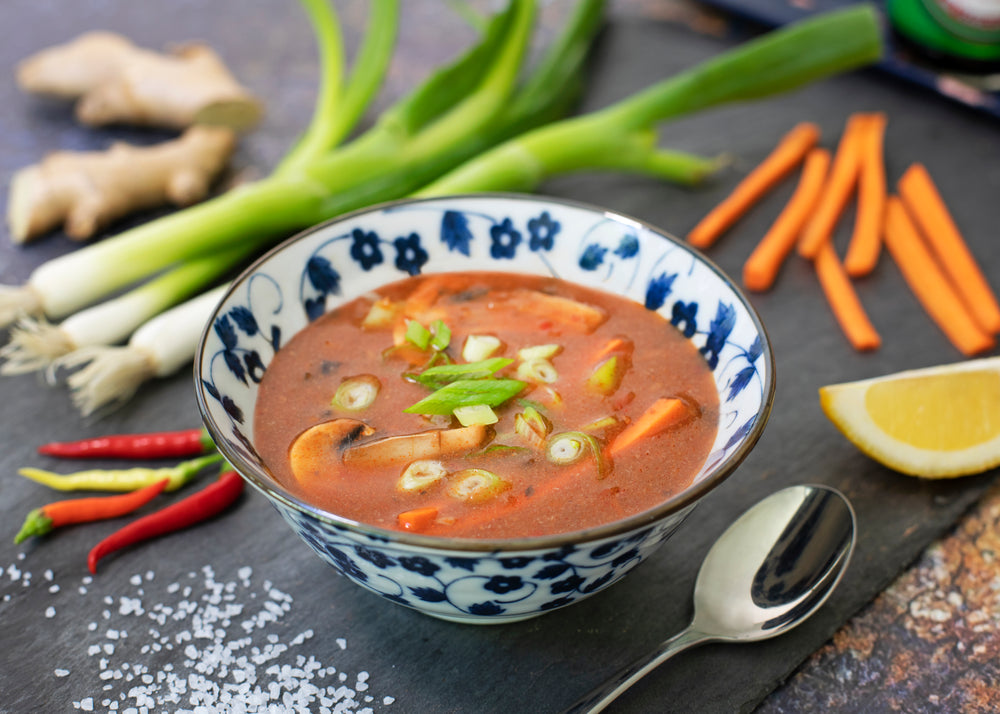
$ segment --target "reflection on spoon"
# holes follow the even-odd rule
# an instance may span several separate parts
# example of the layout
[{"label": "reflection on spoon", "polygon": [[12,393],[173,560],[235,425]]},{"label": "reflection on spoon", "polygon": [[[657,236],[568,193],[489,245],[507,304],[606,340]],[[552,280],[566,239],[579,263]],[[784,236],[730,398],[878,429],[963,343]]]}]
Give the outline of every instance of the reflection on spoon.
[{"label": "reflection on spoon", "polygon": [[712,546],[699,572],[694,591],[695,615],[687,628],[661,644],[659,648],[624,669],[566,711],[598,713],[642,677],[675,654],[693,646],[712,641],[737,642],[759,641],[784,633],[810,616],[827,598],[841,578],[853,550],[855,538],[855,517],[849,502],[840,492],[825,486],[805,485],[786,488],[765,498],[735,521]]}]

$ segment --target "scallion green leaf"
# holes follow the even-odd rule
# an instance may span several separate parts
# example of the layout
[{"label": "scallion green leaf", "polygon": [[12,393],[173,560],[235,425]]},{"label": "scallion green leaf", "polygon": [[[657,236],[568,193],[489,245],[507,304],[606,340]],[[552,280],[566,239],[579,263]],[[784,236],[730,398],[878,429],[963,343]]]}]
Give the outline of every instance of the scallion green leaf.
[{"label": "scallion green leaf", "polygon": [[430,389],[438,389],[457,380],[473,380],[490,378],[496,373],[512,363],[511,359],[498,357],[471,363],[439,365],[427,368],[418,374],[408,374],[407,378]]},{"label": "scallion green leaf", "polygon": [[421,350],[426,350],[430,343],[432,336],[430,331],[420,323],[414,320],[409,320],[406,327],[405,338],[406,340]]},{"label": "scallion green leaf", "polygon": [[449,383],[403,411],[407,413],[434,415],[450,415],[458,407],[482,404],[492,407],[498,406],[519,393],[526,386],[524,382],[511,379],[464,379]]},{"label": "scallion green leaf", "polygon": [[430,347],[435,350],[440,351],[446,350],[450,343],[451,335],[451,329],[440,319],[433,322],[430,329],[432,336],[430,340]]}]

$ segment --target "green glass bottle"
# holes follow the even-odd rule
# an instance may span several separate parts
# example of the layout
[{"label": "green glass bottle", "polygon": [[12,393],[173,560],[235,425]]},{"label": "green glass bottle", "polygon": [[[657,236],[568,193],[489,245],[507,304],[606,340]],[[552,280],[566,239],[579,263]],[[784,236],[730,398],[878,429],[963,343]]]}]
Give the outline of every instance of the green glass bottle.
[{"label": "green glass bottle", "polygon": [[892,26],[903,39],[920,49],[929,58],[951,66],[968,70],[995,71],[1000,67],[1000,0],[887,0],[887,11]]}]

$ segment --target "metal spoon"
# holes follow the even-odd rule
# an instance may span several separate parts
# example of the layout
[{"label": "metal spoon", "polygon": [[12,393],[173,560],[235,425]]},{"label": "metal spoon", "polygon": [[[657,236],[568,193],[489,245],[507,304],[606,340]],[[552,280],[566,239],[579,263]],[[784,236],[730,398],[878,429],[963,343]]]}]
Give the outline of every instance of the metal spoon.
[{"label": "metal spoon", "polygon": [[852,507],[839,491],[825,486],[805,485],[786,488],[765,498],[737,519],[712,546],[698,574],[694,591],[695,615],[687,628],[661,644],[655,651],[631,664],[568,709],[567,713],[600,712],[634,683],[675,654],[693,646],[711,641],[746,642],[762,640],[784,633],[809,617],[827,598],[841,578],[854,548],[855,520]]}]

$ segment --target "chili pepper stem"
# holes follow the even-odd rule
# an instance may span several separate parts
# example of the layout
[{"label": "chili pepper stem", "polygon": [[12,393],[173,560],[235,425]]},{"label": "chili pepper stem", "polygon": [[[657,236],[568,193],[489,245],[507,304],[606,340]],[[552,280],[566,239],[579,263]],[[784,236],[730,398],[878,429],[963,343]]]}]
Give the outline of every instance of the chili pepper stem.
[{"label": "chili pepper stem", "polygon": [[21,530],[15,538],[15,543],[19,543],[31,536],[42,536],[56,528],[66,525],[91,522],[123,516],[134,511],[150,501],[162,492],[170,481],[165,478],[137,490],[121,494],[64,500],[51,503],[34,510],[29,513]]},{"label": "chili pepper stem", "polygon": [[48,534],[53,528],[53,522],[52,518],[46,516],[42,508],[38,508],[29,512],[21,529],[14,538],[14,543],[19,544],[33,536]]}]

